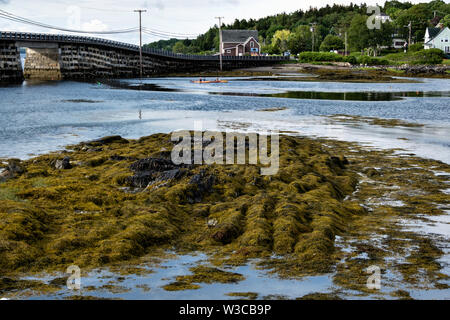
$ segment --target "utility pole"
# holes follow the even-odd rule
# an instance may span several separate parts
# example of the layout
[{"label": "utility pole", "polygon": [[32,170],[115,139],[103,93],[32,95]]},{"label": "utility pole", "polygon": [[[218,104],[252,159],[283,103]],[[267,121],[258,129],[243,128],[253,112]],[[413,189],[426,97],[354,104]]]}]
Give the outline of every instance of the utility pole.
[{"label": "utility pole", "polygon": [[345,31],[345,56],[347,56],[348,48],[348,40],[347,31]]},{"label": "utility pole", "polygon": [[222,51],[222,33],[221,31],[222,19],[224,19],[224,17],[214,17],[219,20],[219,39],[220,39],[219,43],[220,61],[220,71],[224,70],[223,69]]},{"label": "utility pole", "polygon": [[140,74],[140,78],[143,78],[143,66],[142,49],[142,14],[143,12],[147,12],[147,10],[146,10],[138,9],[140,10],[135,10],[133,11],[139,13],[139,21],[140,39]]},{"label": "utility pole", "polygon": [[311,23],[311,25],[310,23],[311,27],[310,29],[312,33],[312,52],[314,52],[315,42],[315,29],[316,23]]},{"label": "utility pole", "polygon": [[411,45],[411,40],[412,42],[411,38],[412,34],[412,22],[410,21],[408,26],[409,28],[409,42],[408,49],[410,49]]}]

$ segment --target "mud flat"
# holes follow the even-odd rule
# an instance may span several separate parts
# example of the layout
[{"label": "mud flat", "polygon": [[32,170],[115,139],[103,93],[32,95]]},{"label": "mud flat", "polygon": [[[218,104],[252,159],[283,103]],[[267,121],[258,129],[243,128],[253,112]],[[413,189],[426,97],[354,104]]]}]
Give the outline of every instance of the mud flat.
[{"label": "mud flat", "polygon": [[[98,284],[80,296],[66,294],[65,298],[116,298],[125,296],[131,290],[119,275],[135,275],[151,273],[159,266],[153,260],[200,253],[205,256],[201,263],[195,259],[189,270],[180,270],[164,281],[147,282],[141,289],[143,295],[156,289],[173,294],[196,291],[211,285],[229,286],[224,293],[231,298],[271,298],[268,292],[261,293],[237,287],[250,275],[243,271],[249,263],[269,276],[300,281],[309,277],[326,277],[330,284],[305,292],[289,292],[284,298],[327,299],[367,297],[401,299],[418,298],[449,295],[448,257],[441,237],[408,228],[408,221],[445,217],[450,204],[448,189],[450,166],[438,161],[396,154],[394,150],[372,150],[353,143],[325,139],[285,136],[280,137],[280,170],[274,176],[261,176],[259,165],[175,165],[169,160],[173,144],[168,134],[158,134],[136,140],[127,140],[117,136],[109,137],[68,147],[66,151],[44,155],[24,161],[12,159],[2,162],[0,193],[0,297],[20,298],[55,294],[64,289],[65,279],[62,275],[69,265],[78,265],[85,273],[108,269],[116,275],[112,283]],[[379,266],[382,276],[382,288],[378,290],[367,288],[367,267]],[[141,263],[150,263],[151,267],[143,268]],[[101,288],[109,294],[103,295],[97,291]],[[274,292],[273,298],[284,296]]]},{"label": "mud flat", "polygon": [[[318,65],[303,63],[285,64],[284,65],[250,68],[239,70],[241,74],[246,74],[249,76],[258,74],[263,77],[265,74],[299,76],[297,81],[316,81],[320,80],[327,81],[350,82],[371,82],[375,83],[379,82],[406,83],[420,82],[417,80],[406,79],[409,77],[416,78],[441,78],[446,79],[450,78],[449,67],[443,66],[413,66],[407,67],[403,66],[399,67],[369,67],[365,68],[356,66],[342,65]],[[312,76],[304,76],[304,74],[311,74]]]}]

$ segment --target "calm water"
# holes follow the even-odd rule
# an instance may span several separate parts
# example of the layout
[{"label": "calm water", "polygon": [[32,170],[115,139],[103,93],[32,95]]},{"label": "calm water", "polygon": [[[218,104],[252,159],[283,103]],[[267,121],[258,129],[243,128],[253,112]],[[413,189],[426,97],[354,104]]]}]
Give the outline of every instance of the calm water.
[{"label": "calm water", "polygon": [[[450,163],[450,97],[450,80],[430,79],[422,83],[406,84],[384,84],[275,81],[231,81],[227,84],[193,84],[186,77],[144,80],[125,80],[121,83],[131,86],[147,85],[147,90],[118,89],[104,84],[94,84],[73,82],[31,83],[0,88],[0,157],[26,158],[38,154],[60,149],[69,144],[115,134],[128,138],[135,138],[161,132],[169,132],[179,129],[193,129],[195,120],[204,120],[204,129],[230,129],[257,130],[276,129],[294,131],[304,135],[313,135],[357,141],[379,147],[401,147],[425,157],[434,157]],[[321,116],[335,114],[347,114],[399,119],[427,124],[426,128],[385,128],[374,126],[337,123]],[[402,95],[417,91],[418,97],[407,97],[394,101],[372,101],[364,99],[364,95]],[[298,93],[301,99],[277,97],[291,91],[315,92],[315,99],[310,99],[303,93]],[[344,93],[361,94],[360,102],[339,99]],[[288,108],[277,112],[256,112],[261,109]],[[433,93],[439,92],[445,96],[435,97]],[[139,110],[142,110],[142,119],[139,119]],[[236,95],[222,95],[230,92]],[[257,95],[272,95],[263,97]]]}]

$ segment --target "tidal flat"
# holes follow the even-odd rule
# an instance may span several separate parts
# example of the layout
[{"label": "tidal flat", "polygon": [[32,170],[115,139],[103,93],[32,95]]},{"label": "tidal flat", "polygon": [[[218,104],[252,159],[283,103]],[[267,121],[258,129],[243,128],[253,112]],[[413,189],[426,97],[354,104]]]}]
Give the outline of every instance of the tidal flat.
[{"label": "tidal flat", "polygon": [[[450,166],[440,161],[400,154],[395,150],[372,149],[352,142],[284,135],[280,139],[280,170],[274,176],[261,176],[258,165],[174,165],[170,160],[171,140],[169,134],[156,134],[135,140],[114,136],[69,146],[65,151],[50,153],[24,160],[9,159],[2,162],[0,193],[0,298],[57,298],[78,299],[101,298],[135,298],[144,299],[202,297],[214,299],[297,299],[417,299],[450,297],[448,232],[425,232],[425,228],[410,228],[435,221],[445,224],[450,209],[448,189]],[[64,270],[72,264],[82,269],[83,290],[73,293],[64,287],[68,276]],[[368,289],[366,269],[375,265],[381,269],[381,289]]]}]

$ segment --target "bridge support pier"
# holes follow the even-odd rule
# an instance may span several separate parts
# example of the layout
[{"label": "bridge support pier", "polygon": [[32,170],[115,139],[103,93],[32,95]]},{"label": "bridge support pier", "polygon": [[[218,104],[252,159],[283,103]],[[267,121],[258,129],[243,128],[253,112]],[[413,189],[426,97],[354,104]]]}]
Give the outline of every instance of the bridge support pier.
[{"label": "bridge support pier", "polygon": [[24,71],[24,77],[27,79],[52,80],[61,80],[62,78],[60,60],[60,56],[58,47],[54,48],[26,48],[26,57]]},{"label": "bridge support pier", "polygon": [[14,42],[0,42],[0,83],[21,83],[23,80],[23,73],[19,49]]}]

